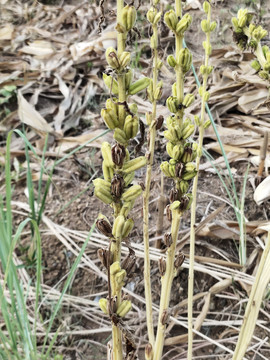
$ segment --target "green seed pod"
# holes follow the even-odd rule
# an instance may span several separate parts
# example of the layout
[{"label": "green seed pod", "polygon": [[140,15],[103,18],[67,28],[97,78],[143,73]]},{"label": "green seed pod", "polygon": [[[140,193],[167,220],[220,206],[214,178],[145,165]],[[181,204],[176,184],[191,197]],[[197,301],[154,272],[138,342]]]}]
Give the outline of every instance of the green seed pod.
[{"label": "green seed pod", "polygon": [[210,21],[206,19],[203,19],[201,22],[201,27],[203,32],[207,33],[210,32]]},{"label": "green seed pod", "polygon": [[192,60],[192,56],[190,52],[187,48],[182,48],[178,53],[176,59],[178,65],[181,66],[182,70],[184,73],[188,72],[191,66]]},{"label": "green seed pod", "polygon": [[210,97],[210,94],[207,90],[204,94],[203,99],[206,103],[208,101]]},{"label": "green seed pod", "polygon": [[211,74],[213,70],[213,66],[208,66],[206,72],[208,76]]},{"label": "green seed pod", "polygon": [[123,230],[122,238],[124,239],[128,237],[129,234],[133,228],[134,224],[134,222],[131,218],[127,220],[126,220]]},{"label": "green seed pod", "polygon": [[111,145],[107,142],[103,142],[101,146],[101,150],[105,165],[109,167],[114,167],[114,165],[111,154]]},{"label": "green seed pod", "polygon": [[108,306],[107,299],[103,298],[102,297],[99,301],[99,305],[102,311],[107,315],[108,315]]},{"label": "green seed pod", "polygon": [[188,181],[182,180],[181,179],[179,186],[182,194],[186,194],[187,190],[188,192],[189,185]]},{"label": "green seed pod", "polygon": [[98,187],[99,188],[95,188],[94,192],[95,196],[105,203],[106,204],[111,204],[113,200],[111,194],[107,192],[107,191],[103,189]]},{"label": "green seed pod", "polygon": [[111,182],[112,179],[114,174],[113,170],[110,166],[109,168],[103,161],[102,166],[104,179],[109,182]]},{"label": "green seed pod", "polygon": [[119,261],[115,261],[114,263],[110,265],[110,275],[114,275],[121,271],[120,263]]},{"label": "green seed pod", "polygon": [[119,59],[119,63],[122,68],[124,68],[128,66],[129,66],[130,62],[131,55],[130,52],[124,51],[121,55]]},{"label": "green seed pod", "polygon": [[123,165],[123,169],[122,169],[124,173],[130,173],[135,171],[146,165],[147,160],[145,156],[141,156],[129,161],[128,161]]},{"label": "green seed pod", "polygon": [[105,55],[106,59],[109,66],[114,69],[118,69],[120,66],[120,65],[116,50],[112,47],[108,47],[105,53]]},{"label": "green seed pod", "polygon": [[169,111],[173,113],[177,113],[178,109],[178,101],[176,97],[171,96],[167,98],[166,103],[167,108],[168,106]]},{"label": "green seed pod", "polygon": [[155,13],[153,8],[150,8],[147,13],[147,18],[150,23],[153,24],[155,17]]},{"label": "green seed pod", "polygon": [[178,144],[174,146],[173,149],[173,154],[172,158],[177,161],[182,157],[184,150],[184,149],[183,145]]},{"label": "green seed pod", "polygon": [[110,195],[110,190],[111,186],[110,182],[107,181],[103,179],[99,178],[93,180],[93,185],[94,183],[95,188],[101,188],[105,191],[107,191]]},{"label": "green seed pod", "polygon": [[211,124],[211,120],[209,119],[205,121],[203,125],[204,129],[207,129]]},{"label": "green seed pod", "polygon": [[207,73],[207,66],[203,65],[201,65],[200,68],[200,72],[203,76],[204,75]]},{"label": "green seed pod", "polygon": [[211,21],[210,28],[210,32],[213,32],[216,28],[217,24],[214,20],[212,23]]},{"label": "green seed pod", "polygon": [[116,98],[110,99],[112,98],[108,98],[106,101],[106,109],[109,109],[113,111],[117,119],[118,119],[118,105],[116,104],[117,100]]},{"label": "green seed pod", "polygon": [[164,137],[169,141],[173,143],[177,142],[178,141],[178,137],[175,134],[168,130],[167,130],[163,132]]},{"label": "green seed pod", "polygon": [[175,176],[175,165],[169,164],[169,169],[170,177],[174,178]]},{"label": "green seed pod", "polygon": [[203,9],[206,14],[208,14],[209,10],[210,12],[211,7],[208,1],[204,1],[203,5]]},{"label": "green seed pod", "polygon": [[130,211],[133,207],[134,205],[134,201],[130,201],[132,202],[124,202],[122,206],[120,211],[120,215],[122,215],[126,218],[128,215]]},{"label": "green seed pod", "polygon": [[123,300],[121,304],[119,306],[116,312],[119,317],[123,317],[129,312],[132,307],[132,304],[130,300]]},{"label": "green seed pod", "polygon": [[269,73],[270,67],[270,62],[266,62],[264,65],[263,70],[268,71]]},{"label": "green seed pod", "polygon": [[187,108],[194,102],[195,98],[196,97],[192,94],[188,94],[184,97],[183,104],[182,102],[183,106],[185,106]]},{"label": "green seed pod", "polygon": [[130,86],[133,76],[133,72],[134,71],[130,70],[129,71],[125,73],[125,84],[126,90],[128,90]]},{"label": "green seed pod", "polygon": [[182,180],[190,180],[196,176],[197,172],[195,169],[193,172],[187,172],[182,175]]},{"label": "green seed pod", "polygon": [[196,166],[195,164],[191,162],[187,162],[185,165],[185,172],[194,172],[195,169],[196,171]]},{"label": "green seed pod", "polygon": [[161,12],[158,12],[155,17],[153,23],[153,25],[158,25],[156,24],[160,21],[162,14]]},{"label": "green seed pod", "polygon": [[186,13],[182,18],[177,24],[176,28],[176,32],[178,35],[182,35],[187,29],[191,23],[192,19],[193,18],[189,15],[191,14]]},{"label": "green seed pod", "polygon": [[154,99],[156,100],[160,100],[160,99],[162,95],[163,82],[161,81],[157,84],[157,88],[155,90],[154,95]]},{"label": "green seed pod", "polygon": [[167,26],[173,31],[175,31],[178,21],[177,17],[174,11],[173,10],[169,10],[169,11],[165,13],[164,18],[164,20]]},{"label": "green seed pod", "polygon": [[200,126],[201,123],[200,118],[198,115],[195,115],[194,118],[195,124],[198,126]]},{"label": "green seed pod", "polygon": [[175,82],[172,86],[172,93],[173,97],[177,97],[177,85]]},{"label": "green seed pod", "polygon": [[174,68],[176,65],[176,61],[173,55],[169,55],[167,58],[167,61],[168,65]]},{"label": "green seed pod", "polygon": [[262,71],[259,72],[260,79],[261,78],[265,80],[268,80],[269,79],[269,75],[268,72],[262,70]]},{"label": "green seed pod", "polygon": [[122,200],[126,202],[132,201],[136,199],[142,192],[142,189],[140,185],[133,185],[124,192],[122,196]]},{"label": "green seed pod", "polygon": [[122,23],[127,31],[130,31],[133,27],[135,23],[137,15],[136,9],[134,6],[126,5],[122,10],[121,17]]},{"label": "green seed pod", "polygon": [[107,127],[112,130],[116,128],[118,124],[118,122],[115,122],[108,112],[108,109],[102,109],[101,111],[101,115]]},{"label": "green seed pod", "polygon": [[170,210],[173,210],[171,211],[176,210],[178,209],[180,205],[180,201],[176,200],[178,201],[174,201],[170,206]]},{"label": "green seed pod", "polygon": [[126,277],[126,271],[123,269],[121,270],[115,274],[115,278],[116,282],[120,287],[124,286],[124,281]]},{"label": "green seed pod", "polygon": [[119,128],[116,128],[113,136],[116,141],[122,145],[127,145],[128,139],[127,140],[125,131]]},{"label": "green seed pod", "polygon": [[169,170],[170,164],[166,161],[164,162],[162,162],[160,166],[161,171],[163,172],[165,176],[170,177],[171,175]]},{"label": "green seed pod", "polygon": [[235,29],[239,28],[238,19],[235,17],[234,16],[231,20],[234,28]]},{"label": "green seed pod", "polygon": [[134,114],[137,114],[138,112],[138,108],[137,104],[133,103],[134,104],[130,104],[129,107],[130,111]]},{"label": "green seed pod", "polygon": [[173,153],[174,145],[169,141],[168,143],[167,141],[166,150],[168,154],[171,158],[173,157]]},{"label": "green seed pod", "polygon": [[128,115],[125,119],[124,127],[124,131],[126,135],[126,138],[129,139],[133,138],[137,135],[138,131],[139,123],[137,116]]},{"label": "green seed pod", "polygon": [[182,138],[185,139],[186,139],[192,135],[195,129],[195,126],[192,124],[191,124],[187,126],[182,130]]},{"label": "green seed pod", "polygon": [[135,172],[130,172],[132,173],[125,174],[123,178],[124,178],[125,186],[127,186],[133,181],[135,174]]},{"label": "green seed pod", "polygon": [[148,86],[150,83],[150,79],[146,77],[143,78],[130,85],[129,90],[129,94],[132,95],[136,94],[141,91],[148,87]]},{"label": "green seed pod", "polygon": [[105,84],[109,90],[110,91],[115,95],[118,95],[118,84],[116,80],[112,78],[113,77],[104,73],[103,74],[103,80]]},{"label": "green seed pod", "polygon": [[112,229],[112,233],[115,239],[119,239],[122,238],[122,234],[125,222],[125,217],[123,215],[118,215],[114,221],[113,227]]}]

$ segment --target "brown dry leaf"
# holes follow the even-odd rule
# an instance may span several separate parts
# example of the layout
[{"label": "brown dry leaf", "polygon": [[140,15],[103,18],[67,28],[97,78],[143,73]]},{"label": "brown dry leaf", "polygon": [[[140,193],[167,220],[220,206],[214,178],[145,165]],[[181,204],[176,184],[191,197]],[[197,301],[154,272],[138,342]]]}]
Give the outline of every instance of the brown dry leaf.
[{"label": "brown dry leaf", "polygon": [[241,96],[238,100],[238,109],[246,114],[250,114],[253,110],[257,110],[266,100],[268,96],[268,92],[267,88],[263,89],[258,89],[251,91],[248,92]]},{"label": "brown dry leaf", "polygon": [[[60,151],[63,153],[85,143],[98,136],[102,134],[105,130],[103,129],[97,129],[97,130],[74,137],[65,137],[61,139],[58,140],[59,145],[55,150],[56,153]],[[105,140],[109,141],[111,140],[108,140],[112,138],[112,134],[108,133],[109,134],[104,135],[87,145],[85,146],[91,147],[95,147],[100,148],[102,143]]]},{"label": "brown dry leaf", "polygon": [[30,126],[36,130],[46,133],[51,132],[53,132],[53,129],[47,122],[40,114],[40,113],[36,111],[34,107],[26,101],[21,92],[22,91],[18,91],[18,114],[20,121]]},{"label": "brown dry leaf", "polygon": [[256,189],[254,193],[254,199],[258,205],[260,205],[264,202],[270,199],[270,176],[269,176],[263,180]]},{"label": "brown dry leaf", "polygon": [[36,56],[38,59],[42,59],[47,58],[53,54],[54,52],[55,54],[55,50],[51,42],[43,40],[37,40],[30,43],[29,44],[29,45],[22,47],[19,51],[24,53]]},{"label": "brown dry leaf", "polygon": [[7,24],[3,27],[0,28],[0,41],[3,40],[11,40],[12,38],[13,33],[14,29],[14,27],[11,23]]}]

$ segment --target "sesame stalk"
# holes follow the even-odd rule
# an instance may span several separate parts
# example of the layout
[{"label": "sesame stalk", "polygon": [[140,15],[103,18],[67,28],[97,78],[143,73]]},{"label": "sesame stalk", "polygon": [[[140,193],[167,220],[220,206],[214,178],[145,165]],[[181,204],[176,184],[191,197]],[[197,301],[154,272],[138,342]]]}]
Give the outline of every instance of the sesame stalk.
[{"label": "sesame stalk", "polygon": [[175,56],[169,55],[167,59],[168,64],[175,69],[176,77],[176,82],[172,87],[172,95],[166,101],[167,106],[172,115],[166,119],[167,130],[163,133],[168,142],[166,148],[168,153],[171,158],[169,162],[166,161],[161,164],[161,169],[166,176],[174,180],[174,186],[170,192],[170,200],[171,204],[167,208],[167,215],[171,222],[171,231],[165,235],[165,244],[167,247],[167,252],[166,261],[162,258],[159,264],[161,276],[161,294],[158,326],[153,359],[160,360],[162,356],[166,327],[166,323],[169,317],[169,303],[173,279],[177,273],[185,258],[182,253],[176,254],[176,247],[181,218],[186,209],[190,208],[192,200],[192,195],[187,193],[191,179],[196,175],[195,165],[193,161],[196,157],[196,151],[197,145],[189,143],[187,139],[194,133],[194,126],[189,118],[184,117],[185,109],[191,105],[195,97],[191,94],[184,95],[184,79],[185,75],[190,69],[192,60],[192,56],[188,49],[184,49],[182,45],[184,34],[191,22],[191,17],[188,13],[182,16],[181,1],[176,0],[175,5],[176,11],[171,10],[165,13],[164,19],[168,27],[172,30],[175,35]]},{"label": "sesame stalk", "polygon": [[162,82],[158,83],[158,73],[159,69],[162,64],[158,57],[158,23],[162,15],[157,6],[159,4],[159,0],[154,0],[153,5],[147,13],[147,19],[151,24],[153,32],[151,39],[151,44],[153,63],[153,69],[152,78],[149,87],[147,88],[148,98],[152,103],[152,113],[148,113],[146,117],[148,126],[150,126],[149,131],[148,159],[146,173],[145,186],[145,190],[143,194],[143,225],[144,247],[144,271],[145,293],[146,307],[147,327],[149,344],[146,350],[146,358],[151,358],[151,353],[150,349],[153,349],[155,340],[152,309],[152,297],[151,290],[150,267],[149,244],[149,203],[152,168],[154,156],[154,151],[157,128],[160,127],[160,123],[163,119],[156,119],[156,115],[157,102],[160,98],[162,93]]},{"label": "sesame stalk", "polygon": [[207,91],[207,81],[208,77],[212,71],[212,66],[209,66],[209,58],[211,51],[210,34],[216,28],[216,23],[211,21],[211,4],[206,0],[203,5],[203,9],[207,16],[207,19],[202,20],[201,25],[203,31],[206,35],[206,40],[202,43],[205,50],[205,62],[200,68],[200,72],[203,78],[203,82],[202,87],[198,90],[201,97],[201,111],[200,118],[196,116],[195,121],[199,128],[199,141],[196,160],[196,169],[197,173],[194,179],[192,192],[193,200],[191,207],[190,241],[190,251],[189,260],[190,264],[189,268],[188,289],[188,359],[192,360],[193,330],[193,302],[194,280],[194,266],[195,244],[195,231],[196,209],[196,199],[198,183],[199,167],[202,150],[204,131],[210,124],[209,120],[205,121],[205,105],[209,98],[209,94]]},{"label": "sesame stalk", "polygon": [[113,225],[104,215],[100,215],[96,223],[97,227],[108,239],[108,249],[99,249],[98,254],[100,259],[107,270],[108,276],[108,299],[102,298],[99,302],[101,309],[110,319],[112,324],[113,360],[123,360],[123,350],[122,337],[129,345],[126,357],[134,355],[135,349],[124,326],[123,318],[131,308],[131,301],[122,297],[122,288],[125,284],[134,264],[135,260],[132,250],[127,258],[121,261],[121,250],[122,242],[128,238],[134,223],[129,214],[137,197],[142,193],[141,185],[131,185],[136,171],[146,165],[146,158],[141,156],[131,160],[128,149],[129,140],[135,137],[138,133],[139,123],[136,104],[127,104],[128,97],[146,89],[150,81],[147,77],[132,83],[133,72],[129,68],[131,54],[125,50],[125,43],[128,32],[132,30],[136,19],[136,8],[132,5],[124,5],[123,0],[117,0],[117,39],[118,51],[111,47],[106,50],[106,60],[112,71],[112,75],[102,74],[105,84],[110,92],[110,97],[106,102],[106,108],[102,109],[101,115],[107,127],[114,131],[114,136],[115,143],[111,145],[107,142],[103,143],[101,148],[103,159],[102,169],[104,179],[99,178],[94,180],[95,196],[113,209]]}]

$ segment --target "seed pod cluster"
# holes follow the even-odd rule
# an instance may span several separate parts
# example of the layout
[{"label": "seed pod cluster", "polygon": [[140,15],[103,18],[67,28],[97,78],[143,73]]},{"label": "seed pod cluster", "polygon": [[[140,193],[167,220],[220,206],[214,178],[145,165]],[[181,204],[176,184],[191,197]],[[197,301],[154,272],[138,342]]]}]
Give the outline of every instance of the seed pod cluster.
[{"label": "seed pod cluster", "polygon": [[244,9],[240,8],[237,14],[237,17],[233,17],[232,20],[234,31],[233,37],[238,46],[242,50],[251,49],[252,51],[256,55],[257,59],[252,61],[251,65],[262,79],[266,80],[270,80],[270,51],[268,45],[261,46],[260,41],[267,36],[268,32],[263,27],[252,22],[253,14],[249,13],[248,9]]}]

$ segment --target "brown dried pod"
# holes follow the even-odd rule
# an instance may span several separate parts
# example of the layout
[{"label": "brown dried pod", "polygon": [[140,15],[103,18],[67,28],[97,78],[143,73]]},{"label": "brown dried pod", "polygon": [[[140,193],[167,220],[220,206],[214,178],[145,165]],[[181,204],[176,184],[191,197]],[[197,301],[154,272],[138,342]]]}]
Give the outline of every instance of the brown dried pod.
[{"label": "brown dried pod", "polygon": [[179,209],[182,211],[186,210],[190,200],[185,194],[180,200],[180,204]]},{"label": "brown dried pod", "polygon": [[115,165],[122,167],[126,155],[126,151],[124,146],[118,143],[116,143],[116,144],[112,146],[111,152],[112,156],[112,159]]},{"label": "brown dried pod", "polygon": [[153,349],[151,344],[149,342],[145,347],[145,359],[148,360],[152,360],[153,356]]},{"label": "brown dried pod", "polygon": [[161,276],[162,278],[165,274],[166,270],[166,261],[162,258],[161,257],[158,261],[158,262],[159,271]]},{"label": "brown dried pod", "polygon": [[107,270],[110,265],[111,265],[112,261],[112,256],[111,254],[111,259],[109,259],[109,255],[110,255],[109,251],[105,249],[98,249],[97,254],[97,255],[103,266],[104,266]]},{"label": "brown dried pod", "polygon": [[174,188],[175,189],[171,189],[169,194],[169,198],[171,203],[175,201],[179,200],[179,190]]},{"label": "brown dried pod", "polygon": [[119,199],[121,197],[124,190],[125,184],[124,180],[122,176],[118,174],[115,174],[112,179],[111,182],[111,193],[114,197]]},{"label": "brown dried pod", "polygon": [[184,253],[180,251],[176,256],[175,258],[174,265],[176,269],[179,269],[182,265],[185,259],[185,257]]},{"label": "brown dried pod", "polygon": [[165,233],[164,238],[164,244],[168,247],[170,247],[172,244],[172,237],[170,232],[166,232],[168,233]]},{"label": "brown dried pod", "polygon": [[104,219],[97,219],[96,224],[96,226],[101,233],[106,236],[111,237],[112,235],[112,227],[109,222]]},{"label": "brown dried pod", "polygon": [[128,278],[131,274],[131,273],[136,261],[136,258],[134,254],[130,253],[123,261],[121,265],[121,268],[125,270]]},{"label": "brown dried pod", "polygon": [[[110,299],[110,306],[111,312],[109,310],[109,314],[112,312],[112,313],[116,313],[117,309],[117,297],[116,295]],[[108,302],[109,304],[109,301]]]},{"label": "brown dried pod", "polygon": [[183,174],[184,170],[184,164],[180,162],[181,163],[177,163],[175,166],[175,176],[179,178],[181,178]]},{"label": "brown dried pod", "polygon": [[162,115],[158,115],[160,116],[156,119],[156,130],[160,130],[162,126],[164,121],[164,117]]},{"label": "brown dried pod", "polygon": [[170,223],[172,220],[172,212],[170,208],[170,205],[167,205],[165,209],[167,218]]},{"label": "brown dried pod", "polygon": [[162,325],[166,325],[168,321],[169,317],[169,313],[167,309],[163,310],[163,312],[161,316],[161,320],[160,320]]}]

